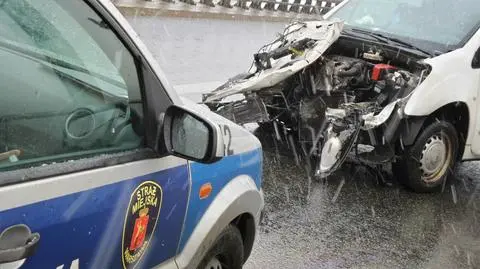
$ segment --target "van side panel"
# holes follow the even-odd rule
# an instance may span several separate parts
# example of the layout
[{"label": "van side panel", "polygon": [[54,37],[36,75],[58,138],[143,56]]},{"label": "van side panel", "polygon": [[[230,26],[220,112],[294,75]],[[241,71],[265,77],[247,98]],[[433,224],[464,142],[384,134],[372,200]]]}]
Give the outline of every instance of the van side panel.
[{"label": "van side panel", "polygon": [[462,102],[466,104],[470,113],[469,132],[466,142],[467,145],[471,144],[475,136],[475,126],[477,110],[477,102],[480,78],[478,70],[473,70],[466,59],[473,58],[473,51],[470,58],[469,50],[459,49],[457,50],[425,61],[433,67],[431,73],[425,80],[425,81],[416,88],[405,106],[404,113],[410,116],[427,116],[446,105],[458,102]]}]

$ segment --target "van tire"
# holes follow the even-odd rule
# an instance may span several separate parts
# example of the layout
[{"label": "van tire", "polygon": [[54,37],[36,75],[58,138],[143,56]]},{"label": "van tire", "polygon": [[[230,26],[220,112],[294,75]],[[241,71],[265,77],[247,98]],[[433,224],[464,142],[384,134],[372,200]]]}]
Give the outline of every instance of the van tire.
[{"label": "van tire", "polygon": [[422,193],[439,191],[454,171],[459,148],[459,143],[458,134],[455,128],[449,121],[437,120],[432,123],[423,129],[412,146],[404,150],[402,158],[393,164],[393,173],[397,176],[398,180],[416,192]]},{"label": "van tire", "polygon": [[[222,232],[217,238],[213,246],[207,253],[197,269],[241,269],[243,265],[244,259],[244,250],[242,237],[240,232],[236,226],[229,224]],[[219,261],[222,265],[220,266],[215,266]]]}]

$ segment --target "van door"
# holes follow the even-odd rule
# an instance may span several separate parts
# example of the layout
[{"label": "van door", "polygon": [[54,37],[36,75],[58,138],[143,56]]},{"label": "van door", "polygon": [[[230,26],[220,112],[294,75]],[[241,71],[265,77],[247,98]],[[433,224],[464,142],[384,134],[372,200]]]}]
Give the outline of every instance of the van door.
[{"label": "van door", "polygon": [[[160,87],[151,89],[153,75],[132,43],[115,30],[119,28],[105,12],[83,1],[73,0],[4,0],[0,5],[0,148],[0,268],[64,268],[149,268],[162,263],[167,268],[176,268],[173,258],[176,252],[185,215],[190,185],[187,161],[171,156],[160,157],[157,151],[150,150],[155,128],[150,111],[160,111],[170,105],[171,101]],[[156,105],[143,96],[155,97]]]},{"label": "van door", "polygon": [[[479,99],[480,93],[480,47],[476,52],[474,56],[472,61],[471,66],[475,71],[474,74],[476,78],[477,92],[477,111],[480,105],[480,97]],[[475,121],[476,123],[475,127],[475,131],[473,134],[471,145],[471,150],[474,155],[480,156],[480,114],[479,116],[477,112],[475,116],[476,117]]]}]

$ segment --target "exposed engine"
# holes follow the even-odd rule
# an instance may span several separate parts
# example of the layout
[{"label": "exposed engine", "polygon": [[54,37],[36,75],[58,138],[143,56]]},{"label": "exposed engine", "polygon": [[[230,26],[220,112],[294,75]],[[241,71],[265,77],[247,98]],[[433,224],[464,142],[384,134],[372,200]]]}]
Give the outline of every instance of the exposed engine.
[{"label": "exposed engine", "polygon": [[[395,58],[390,56],[389,50],[350,41],[338,40],[343,23],[319,21],[288,25],[282,39],[278,40],[278,47],[254,55],[254,71],[235,77],[219,88],[204,97],[204,101],[213,111],[239,124],[257,122],[262,125],[272,124],[276,139],[287,141],[309,158],[316,160],[315,171],[318,176],[325,177],[339,168],[355,147],[355,157],[362,158],[357,149],[359,144],[370,145],[383,152],[366,152],[363,156],[366,161],[377,163],[386,162],[393,158],[394,152],[385,148],[391,148],[395,141],[401,114],[396,113],[410,93],[419,85],[428,69],[398,52]],[[230,102],[227,97],[238,94],[245,96],[243,100]]]},{"label": "exposed engine", "polygon": [[[393,141],[393,137],[381,135],[384,141],[379,141],[374,134],[379,132],[375,129],[385,123],[391,114],[389,110],[395,107],[396,100],[400,100],[405,97],[418,85],[419,77],[409,72],[387,64],[376,64],[360,59],[336,56],[326,57],[322,65],[324,67],[320,73],[314,88],[318,94],[310,96],[305,96],[301,99],[299,109],[299,136],[301,140],[310,145],[311,153],[321,156],[317,173],[321,176],[326,176],[340,166],[362,134],[366,139],[361,142],[372,145],[384,145]],[[323,145],[319,144],[314,134],[323,141]],[[386,113],[380,114],[387,107]]]}]

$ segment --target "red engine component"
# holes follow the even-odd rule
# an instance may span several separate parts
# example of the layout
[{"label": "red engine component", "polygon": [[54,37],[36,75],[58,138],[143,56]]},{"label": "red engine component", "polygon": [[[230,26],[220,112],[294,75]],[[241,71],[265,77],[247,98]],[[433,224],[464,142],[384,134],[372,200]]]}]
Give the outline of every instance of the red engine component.
[{"label": "red engine component", "polygon": [[374,65],[372,73],[372,80],[377,81],[383,80],[386,74],[393,70],[394,70],[398,69],[394,66],[386,64],[378,64]]}]

